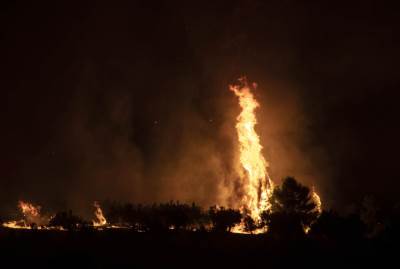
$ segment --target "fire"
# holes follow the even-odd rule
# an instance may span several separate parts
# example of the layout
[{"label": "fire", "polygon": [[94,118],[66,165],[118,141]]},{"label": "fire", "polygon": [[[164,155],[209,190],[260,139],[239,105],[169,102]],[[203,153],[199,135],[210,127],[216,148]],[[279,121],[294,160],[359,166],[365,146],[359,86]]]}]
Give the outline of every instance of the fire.
[{"label": "fire", "polygon": [[[15,220],[2,223],[3,227],[15,229],[30,229],[35,228],[39,230],[56,230],[65,231],[66,229],[60,226],[49,226],[49,221],[55,216],[42,216],[40,211],[42,207],[36,206],[30,203],[22,201],[18,201],[18,207],[23,215],[23,219],[16,221]],[[102,210],[98,202],[94,203],[95,208],[95,212],[96,220],[93,220],[93,227],[101,227],[106,225],[107,223],[106,219],[103,214]],[[119,228],[121,227],[111,226],[111,228]]]},{"label": "fire", "polygon": [[319,213],[317,214],[321,214],[322,210],[322,203],[320,198],[316,191],[315,191],[313,187],[312,198],[313,201],[316,205],[316,211]]},{"label": "fire", "polygon": [[268,174],[267,170],[268,164],[262,154],[262,147],[260,143],[260,139],[255,129],[257,121],[255,113],[255,109],[260,106],[251,91],[251,88],[256,88],[256,84],[249,86],[245,78],[241,78],[238,85],[230,85],[230,90],[234,92],[239,99],[239,104],[242,110],[237,118],[236,128],[238,137],[239,145],[241,170],[239,172],[241,176],[243,187],[245,193],[242,199],[241,204],[242,210],[249,212],[250,216],[256,221],[260,221],[260,216],[262,212],[270,208],[269,198],[272,194],[273,188],[273,184]]},{"label": "fire", "polygon": [[26,224],[23,220],[21,221],[12,221],[6,222],[2,224],[4,228],[5,227],[15,229],[31,229],[31,227],[27,225]]},{"label": "fire", "polygon": [[107,221],[103,214],[102,210],[98,202],[94,202],[95,211],[95,215],[97,220],[93,220],[93,225],[94,227],[98,227],[103,226],[107,224]]},{"label": "fire", "polygon": [[23,201],[19,201],[18,203],[18,207],[20,208],[24,216],[34,218],[36,218],[40,216],[40,211],[41,207],[39,206],[34,206],[34,205]]},{"label": "fire", "polygon": [[24,218],[23,220],[15,221],[11,221],[3,223],[3,226],[8,228],[21,229],[31,229],[33,224],[34,224],[40,228],[48,223],[49,219],[49,218],[40,215],[41,206],[36,206],[30,203],[22,201],[18,201],[18,207],[21,211],[22,215],[23,213]]},{"label": "fire", "polygon": [[36,206],[30,203],[22,201],[18,201],[18,207],[19,207],[28,225],[29,224],[35,224],[38,226],[43,226],[48,224],[49,220],[49,218],[45,216],[42,216],[40,211],[42,207],[38,205]]},{"label": "fire", "polygon": [[[315,190],[313,186],[311,197],[311,198],[313,202],[316,206],[314,210],[318,213],[318,217],[322,212],[322,203],[320,197]],[[311,225],[303,227],[304,231],[306,234],[310,231],[311,227],[309,227],[313,224],[311,222]]]},{"label": "fire", "polygon": [[[272,194],[274,187],[273,183],[267,171],[268,163],[262,155],[262,147],[260,143],[260,139],[255,129],[257,122],[255,111],[260,105],[255,98],[251,91],[258,86],[254,83],[250,87],[245,78],[240,78],[238,84],[229,86],[230,90],[234,92],[239,99],[239,104],[242,110],[237,118],[236,128],[238,137],[241,168],[239,172],[242,180],[242,185],[245,192],[241,202],[241,211],[250,215],[256,222],[260,222],[261,218],[261,213],[271,207],[269,200]],[[315,211],[319,214],[322,212],[322,205],[320,197],[313,189],[311,198],[316,205]],[[238,233],[244,233],[244,224],[242,223],[233,228],[233,232]],[[254,233],[258,233],[265,232],[267,229],[256,229]],[[310,227],[306,227],[307,233]]]}]

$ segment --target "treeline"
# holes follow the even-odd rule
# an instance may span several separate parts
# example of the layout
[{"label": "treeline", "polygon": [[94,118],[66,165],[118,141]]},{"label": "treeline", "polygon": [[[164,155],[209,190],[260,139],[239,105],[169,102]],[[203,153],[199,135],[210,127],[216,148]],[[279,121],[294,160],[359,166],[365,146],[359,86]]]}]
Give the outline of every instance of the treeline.
[{"label": "treeline", "polygon": [[390,209],[382,209],[373,198],[367,196],[357,208],[346,214],[340,214],[333,210],[320,210],[314,200],[310,189],[297,182],[294,178],[288,177],[283,181],[282,185],[275,188],[270,200],[271,208],[261,213],[261,219],[255,220],[248,214],[235,209],[214,206],[204,209],[195,204],[184,204],[177,202],[173,202],[149,205],[133,204],[109,203],[105,208],[105,215],[109,224],[131,227],[132,230],[145,232],[158,231],[175,231],[179,230],[190,231],[229,232],[239,223],[244,231],[250,233],[265,233],[269,236],[280,238],[292,238],[308,236],[316,238],[338,240],[342,239],[381,238],[400,237],[400,208],[395,206]]},{"label": "treeline", "polygon": [[[215,206],[211,207],[206,211],[194,203],[190,205],[188,204],[170,201],[172,202],[148,205],[125,203],[127,204],[115,203],[106,204],[104,214],[108,223],[103,227],[120,228],[126,228],[138,232],[159,232],[175,230],[196,231],[218,231],[222,232],[229,231],[236,225],[242,222],[242,215],[239,210]],[[60,227],[70,230],[77,230],[90,228],[93,226],[91,222],[86,221],[78,216],[74,215],[71,211],[57,213],[49,222],[49,226],[54,227]],[[32,228],[36,228],[36,224],[32,224]]]},{"label": "treeline", "polygon": [[194,203],[190,205],[171,201],[172,202],[150,205],[116,204],[112,204],[108,207],[106,215],[109,223],[112,225],[130,227],[134,230],[143,232],[154,231],[180,230],[197,231],[230,231],[236,225],[240,223],[242,219],[242,215],[239,210],[215,206],[211,207],[206,211]]},{"label": "treeline", "polygon": [[[207,209],[202,208],[194,203],[190,204],[172,202],[149,205],[111,202],[103,204],[103,213],[108,222],[105,227],[124,228],[139,232],[166,232],[171,231],[212,232],[230,232],[240,224],[241,231],[251,233],[265,233],[269,236],[280,238],[292,238],[308,236],[326,239],[381,237],[399,236],[400,214],[396,209],[382,213],[372,198],[366,198],[358,210],[343,216],[334,211],[320,211],[309,188],[300,184],[293,178],[288,177],[284,180],[281,186],[275,188],[270,199],[271,209],[262,212],[260,219],[255,220],[247,213],[236,209],[213,206]],[[68,211],[69,212],[60,212],[51,218],[48,226],[59,227],[70,230],[89,229],[93,228],[92,222],[88,222]]]}]

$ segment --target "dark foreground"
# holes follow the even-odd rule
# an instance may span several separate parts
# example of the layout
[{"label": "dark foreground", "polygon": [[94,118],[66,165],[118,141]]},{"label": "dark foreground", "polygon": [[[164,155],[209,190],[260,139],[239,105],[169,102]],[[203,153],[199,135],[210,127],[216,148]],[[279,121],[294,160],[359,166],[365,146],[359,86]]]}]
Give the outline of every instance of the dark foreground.
[{"label": "dark foreground", "polygon": [[358,240],[334,242],[321,239],[309,238],[294,240],[273,239],[265,235],[224,234],[200,232],[172,232],[156,234],[152,233],[139,233],[126,230],[108,230],[100,231],[92,230],[73,232],[30,230],[11,230],[5,229],[0,231],[0,243],[1,267],[18,268],[71,268],[288,268],[381,268],[385,265],[392,263],[392,268],[398,268],[399,262],[399,247],[387,240]]}]

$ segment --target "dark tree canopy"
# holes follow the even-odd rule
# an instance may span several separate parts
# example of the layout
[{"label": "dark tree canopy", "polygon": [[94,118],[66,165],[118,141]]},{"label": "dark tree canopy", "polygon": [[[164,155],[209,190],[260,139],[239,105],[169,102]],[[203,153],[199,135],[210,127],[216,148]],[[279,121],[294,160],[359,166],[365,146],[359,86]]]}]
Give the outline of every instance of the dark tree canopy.
[{"label": "dark tree canopy", "polygon": [[312,225],[310,234],[314,237],[321,239],[338,241],[339,240],[345,241],[356,240],[361,238],[365,235],[366,229],[366,225],[363,223],[358,214],[354,213],[345,216],[341,216],[336,212],[332,210],[327,211],[323,211],[317,220]]},{"label": "dark tree canopy", "polygon": [[230,209],[226,209],[223,207],[218,208],[215,206],[209,208],[209,216],[212,223],[213,229],[215,231],[219,231],[224,232],[228,231],[230,232],[233,227],[241,222],[241,218],[242,218],[241,214],[239,210]]},{"label": "dark tree canopy", "polygon": [[71,210],[67,212],[59,212],[50,220],[49,225],[50,226],[57,226],[65,228],[65,229],[74,230],[81,226],[85,224],[83,220],[79,217],[74,215],[73,214]]},{"label": "dark tree canopy", "polygon": [[249,215],[247,215],[243,218],[244,228],[244,229],[246,232],[253,233],[258,227],[256,223],[253,218]]},{"label": "dark tree canopy", "polygon": [[185,204],[171,201],[168,203],[164,203],[148,205],[137,204],[137,205],[127,203],[123,205],[112,203],[107,211],[106,217],[111,224],[133,227],[132,228],[137,231],[155,231],[178,230],[198,230],[205,222],[205,217],[201,208],[194,203],[190,204]]},{"label": "dark tree canopy", "polygon": [[304,228],[307,227],[316,220],[318,213],[316,210],[317,205],[313,202],[309,188],[299,183],[293,177],[286,177],[281,186],[276,186],[270,199],[271,205],[271,210],[262,214],[263,221],[268,227],[271,233],[281,236],[298,236],[304,234]]},{"label": "dark tree canopy", "polygon": [[310,189],[297,182],[293,177],[287,177],[283,182],[281,186],[276,187],[273,192],[270,202],[271,202],[273,212],[283,212],[289,214],[299,214],[306,215],[316,209],[316,204],[312,201]]}]

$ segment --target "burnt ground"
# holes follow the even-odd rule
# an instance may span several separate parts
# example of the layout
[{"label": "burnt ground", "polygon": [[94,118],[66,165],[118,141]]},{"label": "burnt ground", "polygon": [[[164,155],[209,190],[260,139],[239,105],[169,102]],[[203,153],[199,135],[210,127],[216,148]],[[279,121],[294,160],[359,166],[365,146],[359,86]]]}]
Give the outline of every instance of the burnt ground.
[{"label": "burnt ground", "polygon": [[394,269],[398,264],[398,248],[395,243],[385,240],[363,240],[341,241],[306,238],[299,240],[280,240],[271,238],[265,235],[224,234],[200,232],[139,233],[126,230],[105,230],[101,231],[91,230],[69,232],[34,230],[16,230],[2,229],[0,233],[0,253],[2,268],[9,266],[9,268],[160,268],[300,268],[362,268],[371,267],[380,268],[385,264],[393,263]]}]

